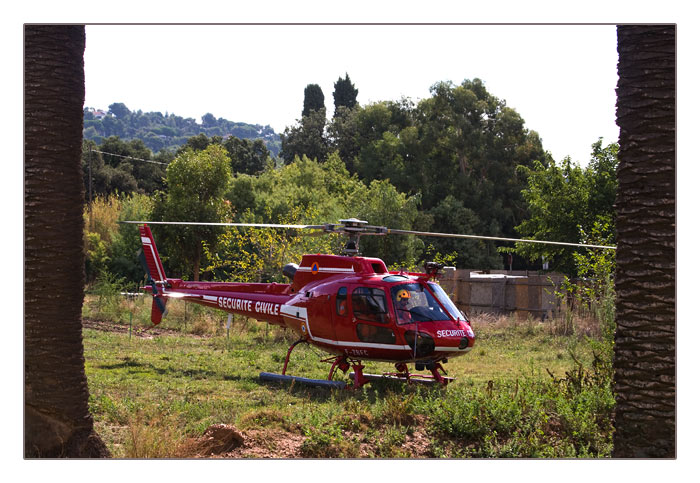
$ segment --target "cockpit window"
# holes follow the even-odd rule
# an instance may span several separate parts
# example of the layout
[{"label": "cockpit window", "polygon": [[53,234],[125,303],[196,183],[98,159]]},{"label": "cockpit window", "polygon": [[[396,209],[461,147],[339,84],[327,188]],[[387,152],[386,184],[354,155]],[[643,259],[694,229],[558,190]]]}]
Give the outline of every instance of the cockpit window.
[{"label": "cockpit window", "polygon": [[397,324],[407,324],[427,321],[450,320],[448,314],[444,312],[431,293],[418,283],[396,285],[391,288],[392,299],[396,314]]},{"label": "cockpit window", "polygon": [[465,317],[463,315],[450,299],[444,291],[441,286],[435,283],[431,282],[428,285],[440,302],[445,309],[447,309],[455,320],[465,320]]}]

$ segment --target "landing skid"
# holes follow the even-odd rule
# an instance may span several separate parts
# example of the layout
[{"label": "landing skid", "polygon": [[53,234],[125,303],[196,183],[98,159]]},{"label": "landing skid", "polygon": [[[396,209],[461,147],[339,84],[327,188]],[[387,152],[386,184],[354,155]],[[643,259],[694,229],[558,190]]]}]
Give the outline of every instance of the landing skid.
[{"label": "landing skid", "polygon": [[339,381],[307,378],[273,373],[261,372],[259,378],[264,381],[277,382],[291,382],[297,384],[301,384],[306,386],[331,388],[342,389],[346,387],[346,383],[343,381]]},{"label": "landing skid", "polygon": [[318,387],[337,388],[341,389],[346,387],[345,381],[334,381],[333,377],[336,371],[340,369],[345,374],[351,366],[357,374],[353,373],[353,388],[359,388],[368,381],[362,375],[362,370],[364,367],[359,360],[348,359],[346,356],[337,356],[324,359],[321,362],[331,363],[331,368],[327,380],[305,378],[296,376],[291,376],[286,374],[289,361],[293,349],[300,343],[307,343],[306,339],[302,338],[293,343],[288,350],[284,363],[282,374],[270,373],[264,372],[260,373],[261,380],[279,382],[295,382],[306,385]]},{"label": "landing skid", "polygon": [[[393,381],[413,383],[419,383],[427,385],[432,385],[436,383],[440,383],[444,385],[455,380],[451,377],[442,377],[442,381],[438,381],[434,377],[421,374],[411,374],[407,378],[405,374],[397,373],[387,373],[383,374],[362,374],[367,381]],[[349,376],[353,381],[355,376],[355,375],[352,371]]]}]

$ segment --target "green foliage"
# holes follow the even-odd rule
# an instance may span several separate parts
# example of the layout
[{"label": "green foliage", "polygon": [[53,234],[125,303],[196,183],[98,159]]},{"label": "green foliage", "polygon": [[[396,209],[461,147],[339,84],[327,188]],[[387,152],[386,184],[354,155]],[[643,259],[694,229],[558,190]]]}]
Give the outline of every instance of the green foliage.
[{"label": "green foliage", "polygon": [[[367,186],[349,174],[337,153],[332,153],[325,163],[318,163],[305,157],[299,158],[279,169],[268,169],[258,177],[238,176],[233,182],[228,197],[233,207],[238,211],[237,219],[248,222],[278,223],[293,214],[299,217],[297,223],[315,224],[333,222],[346,218],[355,217],[365,220],[374,225],[386,225],[394,228],[407,229],[415,228],[420,218],[417,207],[418,197],[411,197],[399,192],[387,181],[376,180]],[[422,253],[423,242],[413,237],[364,237],[361,242],[362,254],[383,258],[387,264],[419,257]],[[336,245],[331,252],[337,252],[340,246]],[[298,262],[298,259],[290,259],[286,262]]]},{"label": "green foliage", "polygon": [[264,143],[260,139],[255,140],[241,139],[234,137],[229,137],[224,141],[223,145],[226,149],[231,160],[233,173],[257,174],[263,171],[270,160],[270,154]]},{"label": "green foliage", "polygon": [[[413,229],[420,219],[417,205],[421,199],[417,196],[409,196],[400,192],[387,180],[373,180],[368,187],[360,183],[360,188],[352,192],[348,200],[349,212],[354,214],[357,218],[368,221],[369,225],[388,226],[395,229]],[[360,244],[361,252],[366,256],[379,257],[389,265],[418,258],[422,255],[424,243],[420,238],[409,236],[400,236],[369,237],[362,237]]]},{"label": "green foliage", "polygon": [[[332,235],[321,237],[309,237],[296,230],[279,230],[248,228],[234,228],[223,233],[217,240],[217,249],[213,250],[205,243],[204,254],[208,264],[204,271],[211,273],[213,280],[249,282],[278,282],[289,283],[283,276],[282,271],[283,266],[291,262],[298,262],[305,253],[331,253],[338,244],[337,235]],[[277,222],[284,224],[303,224],[317,216],[309,209],[303,213],[301,207],[297,206]],[[252,218],[252,214],[249,210],[243,216],[248,219]]]},{"label": "green foliage", "polygon": [[[326,163],[316,162],[305,156],[298,158],[278,169],[270,167],[258,176],[236,176],[226,197],[237,212],[237,220],[251,222],[277,222],[298,207],[302,213],[314,213],[314,219],[306,219],[304,223],[324,223],[346,217],[349,209],[347,198],[355,191],[362,188],[362,183],[355,177],[351,177],[342,162],[337,155],[331,155]],[[251,214],[245,215],[247,209]]]},{"label": "green foliage", "polygon": [[[600,140],[593,145],[593,153],[591,162],[585,169],[575,164],[567,157],[560,164],[535,162],[532,168],[520,166],[519,170],[528,180],[527,188],[523,192],[531,216],[515,228],[522,237],[543,240],[560,241],[572,243],[582,243],[586,233],[590,234],[595,227],[601,237],[609,240],[614,244],[615,233],[614,220],[614,203],[617,186],[616,171],[618,146],[613,143],[603,149]],[[563,247],[557,248],[549,245],[517,244],[515,252],[531,261],[543,257],[554,262],[549,267],[572,276],[576,274],[575,249]]]},{"label": "green foliage", "polygon": [[121,292],[127,290],[127,284],[125,279],[114,275],[104,268],[99,272],[90,292],[98,296],[96,304],[97,308],[95,317],[99,319],[106,317],[113,320],[119,320],[123,314],[123,310],[120,303],[122,298]]},{"label": "green foliage", "polygon": [[[563,309],[561,317],[565,334],[573,333],[573,317],[594,319],[598,328],[599,336],[589,340],[595,354],[596,368],[600,373],[605,374],[610,384],[612,380],[612,361],[614,346],[616,299],[614,278],[615,270],[615,252],[611,250],[589,249],[582,253],[574,253],[578,279],[574,284],[567,276],[560,289],[554,292],[562,302]],[[596,244],[612,244],[612,236],[608,224],[596,222],[590,234],[581,233],[585,243]]]},{"label": "green foliage", "polygon": [[[111,272],[120,277],[124,278],[129,282],[135,284],[141,282],[145,276],[137,254],[142,248],[137,226],[131,224],[118,224],[116,233],[114,235],[110,249],[110,261],[109,268]],[[153,207],[153,199],[145,195],[134,194],[130,196],[122,198],[119,213],[118,221],[134,221],[149,220]]]},{"label": "green foliage", "polygon": [[108,252],[107,245],[101,237],[99,233],[91,232],[87,232],[85,235],[86,271],[86,273],[88,282],[94,278],[99,273],[105,270],[110,259]]},{"label": "green foliage", "polygon": [[294,158],[306,156],[310,159],[320,161],[324,161],[328,155],[329,151],[329,143],[325,134],[326,124],[326,112],[324,107],[317,110],[312,110],[308,115],[302,116],[297,125],[291,127],[287,127],[281,136],[281,150],[280,155],[287,163],[292,162]]},{"label": "green foliage", "polygon": [[[432,96],[415,105],[406,99],[396,102],[379,102],[341,112],[328,126],[327,133],[331,147],[339,150],[351,173],[356,173],[366,184],[378,179],[387,179],[398,191],[411,195],[420,195],[421,208],[434,218],[428,223],[430,231],[515,237],[514,226],[524,221],[527,211],[521,192],[526,186],[525,177],[515,169],[517,165],[531,166],[535,159],[545,159],[538,133],[524,129],[524,121],[516,111],[488,92],[480,80],[474,78],[456,86],[448,82],[437,83],[431,89]],[[440,241],[436,242],[444,252],[458,248],[460,266],[501,267],[502,261],[492,242],[473,243]]]},{"label": "green foliage", "polygon": [[417,404],[430,413],[436,431],[461,442],[454,456],[467,457],[516,457],[539,458],[608,457],[612,449],[612,428],[611,417],[615,402],[609,387],[585,384],[572,391],[565,378],[561,381],[545,381],[518,378],[514,381],[488,381],[484,388],[456,386],[448,391],[438,400],[426,394]]},{"label": "green foliage", "polygon": [[86,277],[88,284],[92,283],[103,270],[107,270],[116,277],[123,278],[132,283],[137,283],[145,276],[136,255],[141,246],[140,240],[135,225],[120,224],[119,221],[131,220],[135,221],[148,219],[152,208],[152,200],[148,196],[140,194],[132,194],[127,196],[113,195],[105,197],[97,197],[92,204],[84,206],[84,229],[86,256]]},{"label": "green foliage", "polygon": [[302,113],[302,118],[311,115],[312,112],[323,110],[325,114],[325,99],[321,87],[317,84],[308,84],[304,90],[304,103]]},{"label": "green foliage", "polygon": [[114,103],[109,106],[109,114],[113,115],[119,119],[125,118],[131,113],[124,103]]},{"label": "green foliage", "polygon": [[[435,238],[430,241],[440,253],[456,253],[454,263],[460,267],[472,267],[476,268],[498,266],[501,258],[495,250],[491,250],[488,244],[482,240],[464,240],[449,238]],[[451,195],[447,195],[441,202],[428,212],[432,216],[434,226],[447,233],[466,234],[473,234],[478,232],[479,221],[478,217],[474,211],[464,207],[463,203]]]},{"label": "green foliage", "polygon": [[264,170],[267,165],[272,163],[269,152],[262,140],[241,139],[234,136],[229,136],[225,140],[218,136],[207,137],[205,134],[199,134],[188,139],[177,151],[178,155],[183,154],[188,148],[194,151],[203,151],[209,146],[214,144],[223,146],[226,150],[228,155],[231,160],[231,169],[233,173],[257,174]]},{"label": "green foliage", "polygon": [[[98,196],[105,196],[113,193],[128,194],[134,192],[151,194],[158,189],[162,189],[165,169],[162,164],[151,163],[147,161],[169,162],[169,158],[164,154],[155,159],[151,152],[139,138],[129,141],[123,141],[118,137],[114,136],[102,140],[102,144],[98,146],[92,141],[83,141],[82,164],[86,201],[89,197],[90,181],[90,172],[92,172],[92,187],[93,199]],[[124,158],[126,156],[146,161],[140,161]],[[95,151],[115,154],[115,156],[103,154]]]},{"label": "green foliage", "polygon": [[98,144],[110,136],[117,136],[126,140],[140,139],[151,152],[166,151],[173,152],[190,138],[201,133],[207,136],[219,136],[223,138],[230,136],[242,139],[259,140],[265,144],[266,148],[276,156],[280,149],[280,138],[270,126],[255,125],[242,122],[233,122],[221,118],[217,119],[210,112],[202,116],[203,124],[198,124],[194,118],[183,118],[173,114],[154,112],[131,111],[122,103],[110,104],[108,114],[100,119],[95,116],[96,112],[93,108],[84,108],[84,126],[83,137]]},{"label": "green foliage", "polygon": [[[230,161],[223,146],[212,144],[202,151],[195,152],[189,149],[182,153],[167,167],[167,192],[159,193],[154,204],[153,217],[155,221],[177,221],[220,222],[231,216],[230,205],[223,198],[231,180]],[[170,257],[170,268],[185,274],[193,273],[194,279],[198,281],[202,249],[202,243],[215,244],[218,236],[222,232],[221,228],[213,226],[162,226],[158,233],[158,242],[167,248],[165,252]]]},{"label": "green foliage", "polygon": [[358,105],[357,100],[358,90],[357,90],[346,72],[345,79],[339,77],[337,81],[334,84],[334,90],[333,94],[335,107],[334,116],[335,118],[339,113],[339,108],[342,107],[352,109]]}]

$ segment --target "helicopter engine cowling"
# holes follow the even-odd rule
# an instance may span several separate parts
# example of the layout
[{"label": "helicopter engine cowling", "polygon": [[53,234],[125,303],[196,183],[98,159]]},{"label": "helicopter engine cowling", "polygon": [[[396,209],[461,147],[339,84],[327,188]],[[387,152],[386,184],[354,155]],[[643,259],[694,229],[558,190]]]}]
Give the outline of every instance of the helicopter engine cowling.
[{"label": "helicopter engine cowling", "polygon": [[282,271],[284,276],[286,276],[288,279],[293,280],[299,266],[297,264],[293,263],[288,263],[283,267]]}]

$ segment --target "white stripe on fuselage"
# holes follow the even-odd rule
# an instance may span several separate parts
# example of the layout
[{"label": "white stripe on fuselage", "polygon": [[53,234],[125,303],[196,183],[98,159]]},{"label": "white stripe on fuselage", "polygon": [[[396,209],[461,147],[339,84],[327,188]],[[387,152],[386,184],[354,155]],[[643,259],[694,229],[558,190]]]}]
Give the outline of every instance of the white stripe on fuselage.
[{"label": "white stripe on fuselage", "polygon": [[409,346],[405,345],[399,346],[400,345],[347,341],[337,341],[313,336],[310,325],[308,322],[307,310],[305,308],[288,305],[282,305],[279,312],[284,316],[305,322],[310,340],[330,345],[339,346],[381,349],[398,350],[411,350]]}]

